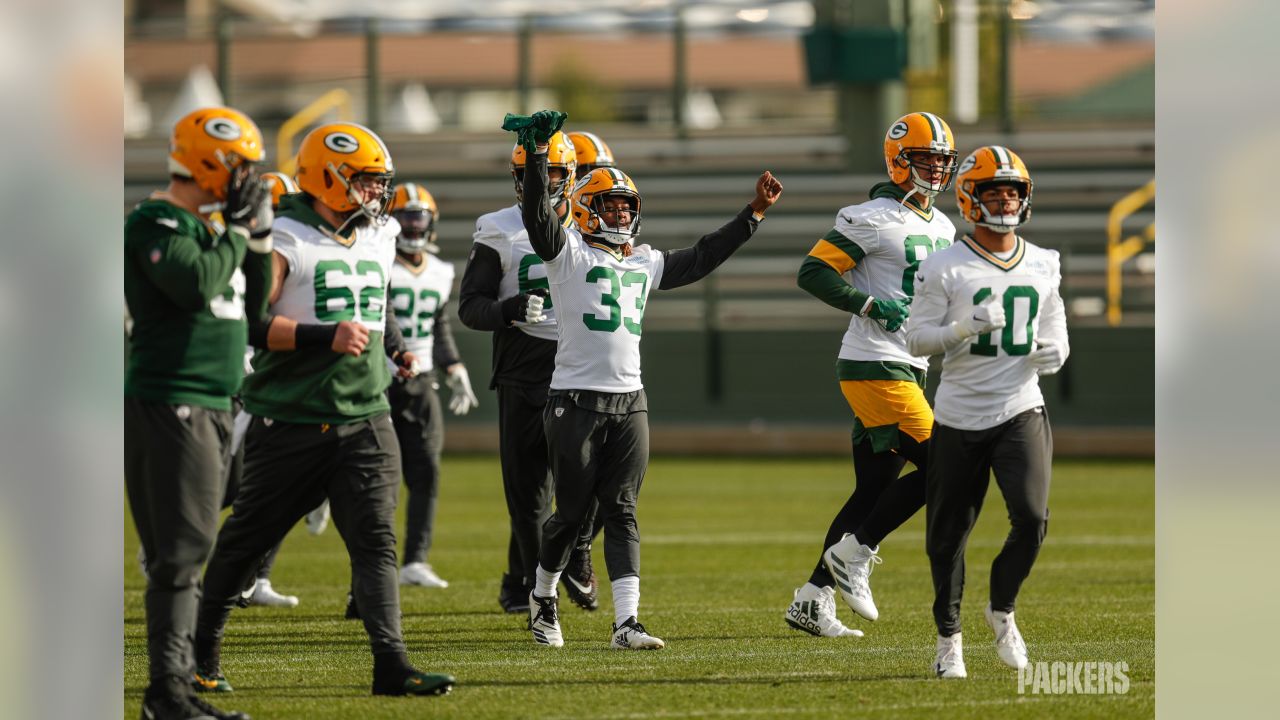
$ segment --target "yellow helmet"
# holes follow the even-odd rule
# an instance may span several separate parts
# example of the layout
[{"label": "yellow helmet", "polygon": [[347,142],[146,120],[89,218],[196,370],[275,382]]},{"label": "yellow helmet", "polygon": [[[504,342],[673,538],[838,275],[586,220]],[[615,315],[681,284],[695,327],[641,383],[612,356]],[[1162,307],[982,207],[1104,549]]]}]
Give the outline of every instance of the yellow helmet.
[{"label": "yellow helmet", "polygon": [[[336,213],[347,213],[358,210],[371,219],[384,218],[390,199],[394,165],[386,145],[372,130],[354,123],[332,123],[316,127],[303,138],[297,154],[297,181],[300,188]],[[376,200],[364,201],[359,187],[368,183],[382,191]]]},{"label": "yellow helmet", "polygon": [[[558,131],[549,139],[548,158],[548,168],[562,168],[566,172],[564,180],[550,182],[549,193],[553,208],[557,208],[567,200],[569,190],[572,186],[577,165],[576,154],[573,146],[563,132]],[[525,150],[518,142],[513,149],[511,157],[510,168],[514,180],[517,202],[521,204],[523,195],[523,175],[527,159]]]},{"label": "yellow helmet", "polygon": [[574,147],[577,161],[576,179],[581,177],[598,167],[616,167],[616,161],[610,148],[601,138],[591,132],[568,132],[568,136]]},{"label": "yellow helmet", "polygon": [[[1025,165],[1018,155],[1003,146],[985,146],[974,151],[960,165],[956,187],[957,203],[963,217],[974,224],[983,226],[999,232],[1010,232],[1028,221],[1031,213],[1033,182]],[[1019,191],[1021,202],[1017,215],[992,215],[980,199],[981,192],[988,186],[1011,184]]]},{"label": "yellow helmet", "polygon": [[[595,238],[613,244],[630,243],[639,234],[641,215],[641,198],[636,186],[629,176],[617,168],[597,168],[581,178],[574,186],[569,200],[573,223],[584,236]],[[622,196],[631,200],[632,216],[630,224],[625,227],[611,227],[600,216],[604,208],[603,199],[611,196]]]},{"label": "yellow helmet", "polygon": [[275,171],[265,173],[260,177],[267,185],[271,192],[273,208],[278,208],[280,200],[283,195],[298,193],[300,189],[294,179],[284,173]]},{"label": "yellow helmet", "polygon": [[[915,187],[913,191],[931,198],[950,187],[955,175],[957,153],[953,134],[946,122],[932,113],[914,112],[903,116],[892,124],[886,134],[884,145],[884,153],[887,170],[892,181],[897,184],[911,181]],[[919,154],[940,155],[944,157],[942,178],[935,183],[921,176],[919,170],[931,175],[932,165],[927,158],[920,158]]]},{"label": "yellow helmet", "polygon": [[208,107],[195,110],[178,120],[172,131],[168,164],[169,174],[194,180],[199,187],[220,200],[226,200],[226,191],[233,171],[247,164],[264,161],[265,153],[260,130],[247,115],[227,107]]},{"label": "yellow helmet", "polygon": [[437,205],[432,195],[421,185],[414,183],[403,183],[397,185],[394,190],[390,211],[392,215],[400,224],[401,230],[397,240],[397,249],[407,253],[416,253],[425,251],[437,255],[440,249],[436,242],[437,237],[436,224],[439,216]]}]

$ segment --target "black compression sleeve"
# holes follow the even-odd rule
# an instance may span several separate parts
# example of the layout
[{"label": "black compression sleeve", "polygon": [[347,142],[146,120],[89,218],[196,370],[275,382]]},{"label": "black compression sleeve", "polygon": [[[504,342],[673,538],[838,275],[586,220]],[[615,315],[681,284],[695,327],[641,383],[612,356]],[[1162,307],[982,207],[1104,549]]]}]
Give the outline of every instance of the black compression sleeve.
[{"label": "black compression sleeve", "polygon": [[502,274],[501,261],[497,251],[488,246],[477,243],[473,245],[460,285],[458,314],[463,324],[474,330],[495,331],[508,327],[514,316],[508,317],[504,307],[504,301],[499,300],[499,291]]},{"label": "black compression sleeve", "polygon": [[748,241],[759,225],[749,204],[730,221],[716,230],[704,236],[692,247],[664,252],[665,264],[659,289],[672,289],[693,283],[708,275]]},{"label": "black compression sleeve", "polygon": [[565,233],[551,205],[547,189],[548,182],[547,155],[529,153],[523,179],[522,215],[524,226],[528,233],[530,242],[537,254],[544,260],[552,260],[559,254],[566,241]]}]

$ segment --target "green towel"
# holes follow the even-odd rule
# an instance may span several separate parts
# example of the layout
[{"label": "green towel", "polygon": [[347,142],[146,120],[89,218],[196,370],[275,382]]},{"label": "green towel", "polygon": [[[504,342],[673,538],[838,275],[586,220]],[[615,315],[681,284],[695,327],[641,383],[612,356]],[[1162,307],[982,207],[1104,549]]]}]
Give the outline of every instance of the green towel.
[{"label": "green towel", "polygon": [[502,130],[517,132],[518,143],[530,153],[535,151],[536,145],[547,143],[554,134],[558,132],[567,118],[567,113],[550,110],[541,110],[530,116],[507,113],[502,124]]}]

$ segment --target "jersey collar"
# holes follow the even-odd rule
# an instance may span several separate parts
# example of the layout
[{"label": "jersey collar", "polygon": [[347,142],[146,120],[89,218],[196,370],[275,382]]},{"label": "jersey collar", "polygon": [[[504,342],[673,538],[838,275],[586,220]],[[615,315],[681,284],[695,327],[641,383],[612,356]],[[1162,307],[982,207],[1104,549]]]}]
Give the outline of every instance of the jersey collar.
[{"label": "jersey collar", "polygon": [[881,182],[873,186],[869,194],[871,199],[884,198],[890,198],[898,201],[900,205],[909,209],[926,221],[933,221],[934,211],[932,204],[928,210],[922,209],[918,204],[918,199],[914,196],[904,201],[907,193],[895,184],[890,182]]},{"label": "jersey collar", "polygon": [[289,218],[306,225],[316,228],[324,234],[345,247],[351,247],[355,241],[355,230],[348,237],[337,234],[336,228],[321,216],[310,204],[309,197],[304,192],[282,196],[276,216]]},{"label": "jersey collar", "polygon": [[419,275],[428,268],[430,253],[422,252],[422,261],[417,265],[412,264],[405,256],[398,252],[396,254],[396,261],[404,267],[415,276]]},{"label": "jersey collar", "polygon": [[1025,243],[1021,237],[1017,235],[1013,252],[1008,260],[1003,260],[983,247],[969,236],[965,235],[962,240],[966,247],[984,260],[997,268],[1007,272],[1015,268],[1021,261],[1025,255]]}]

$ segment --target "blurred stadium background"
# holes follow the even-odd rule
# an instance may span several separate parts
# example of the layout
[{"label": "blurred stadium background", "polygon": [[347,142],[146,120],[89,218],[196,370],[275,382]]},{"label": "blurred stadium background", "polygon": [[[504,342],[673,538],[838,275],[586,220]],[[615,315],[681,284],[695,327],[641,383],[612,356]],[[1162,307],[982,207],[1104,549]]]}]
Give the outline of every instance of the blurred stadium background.
[{"label": "blurred stadium background", "polygon": [[[1034,214],[1026,237],[1061,252],[1074,354],[1060,375],[1042,381],[1054,420],[1059,454],[1151,457],[1154,450],[1154,0],[628,0],[497,0],[490,2],[383,0],[125,0],[125,210],[164,182],[167,134],[174,119],[200,104],[230,103],[255,117],[269,139],[269,165],[279,165],[311,124],[341,118],[363,122],[381,133],[393,152],[400,179],[424,182],[440,204],[443,257],[464,268],[476,217],[514,202],[507,166],[512,137],[498,129],[503,113],[554,107],[570,113],[567,127],[601,134],[645,196],[644,240],[662,249],[687,245],[728,218],[749,198],[755,174],[769,168],[786,184],[785,195],[751,243],[707,282],[659,296],[647,309],[644,364],[656,453],[845,453],[850,416],[834,381],[833,365],[846,318],[795,288],[798,263],[841,206],[861,201],[884,173],[880,149],[885,127],[906,110],[941,113],[954,128],[962,155],[982,144],[1006,144],[1024,156],[1036,182]],[[482,402],[477,412],[447,422],[447,450],[492,451],[496,446],[496,402],[487,390],[490,336],[465,329],[454,315],[456,335]],[[952,214],[955,197],[947,194],[940,207]]]}]

